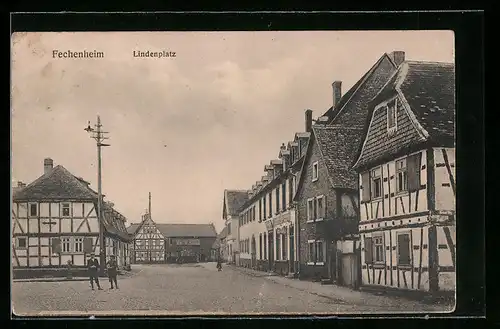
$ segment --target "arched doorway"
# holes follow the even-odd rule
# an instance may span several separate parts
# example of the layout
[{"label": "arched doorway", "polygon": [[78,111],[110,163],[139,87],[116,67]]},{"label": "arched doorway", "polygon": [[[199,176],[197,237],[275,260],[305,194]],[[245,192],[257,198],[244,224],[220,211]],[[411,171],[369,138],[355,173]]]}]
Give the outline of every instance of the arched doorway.
[{"label": "arched doorway", "polygon": [[256,263],[256,242],[255,237],[256,236],[252,235],[251,244],[251,264],[252,268],[255,268],[257,264]]}]

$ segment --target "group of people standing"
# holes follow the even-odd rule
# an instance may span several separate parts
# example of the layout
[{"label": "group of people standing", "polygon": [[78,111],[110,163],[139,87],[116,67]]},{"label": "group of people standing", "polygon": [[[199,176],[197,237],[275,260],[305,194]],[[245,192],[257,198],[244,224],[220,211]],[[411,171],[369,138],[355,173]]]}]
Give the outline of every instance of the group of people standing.
[{"label": "group of people standing", "polygon": [[[89,261],[88,259],[87,265],[91,287],[92,290],[94,290],[94,282],[96,283],[98,290],[102,290],[99,281],[99,276],[100,266],[99,262],[94,253],[91,253]],[[111,285],[110,289],[119,289],[117,281],[117,264],[115,256],[111,255],[109,260],[106,263],[107,276]]]}]

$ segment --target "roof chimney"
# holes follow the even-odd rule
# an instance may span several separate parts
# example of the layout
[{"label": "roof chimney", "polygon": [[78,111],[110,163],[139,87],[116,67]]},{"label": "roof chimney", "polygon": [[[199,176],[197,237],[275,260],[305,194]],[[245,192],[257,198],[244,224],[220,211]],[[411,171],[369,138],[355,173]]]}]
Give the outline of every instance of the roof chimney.
[{"label": "roof chimney", "polygon": [[306,132],[311,132],[312,130],[312,110],[308,109],[305,112],[305,126]]},{"label": "roof chimney", "polygon": [[44,174],[46,174],[52,171],[53,167],[53,160],[50,158],[45,158],[44,161]]},{"label": "roof chimney", "polygon": [[335,81],[332,83],[333,101],[333,108],[335,108],[339,102],[341,98],[342,95],[341,90],[342,81]]},{"label": "roof chimney", "polygon": [[20,181],[18,181],[17,187],[22,188],[26,186],[26,184]]},{"label": "roof chimney", "polygon": [[394,51],[389,54],[389,57],[393,60],[397,67],[399,67],[405,60],[405,52],[403,51]]}]

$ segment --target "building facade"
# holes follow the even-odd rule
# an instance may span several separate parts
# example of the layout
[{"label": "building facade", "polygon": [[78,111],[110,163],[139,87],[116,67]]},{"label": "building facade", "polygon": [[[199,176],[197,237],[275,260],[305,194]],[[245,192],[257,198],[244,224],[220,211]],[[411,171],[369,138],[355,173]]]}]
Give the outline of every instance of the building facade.
[{"label": "building facade", "polygon": [[146,264],[161,263],[187,263],[204,262],[210,260],[212,247],[215,241],[217,236],[215,228],[212,224],[167,224],[154,222],[149,214],[144,215],[141,223],[133,224],[128,227],[128,231],[133,237],[133,262]]},{"label": "building facade", "polygon": [[357,253],[358,241],[359,204],[357,186],[357,174],[351,167],[362,139],[364,126],[368,116],[366,105],[384,85],[404,58],[404,52],[394,52],[390,54],[383,54],[379,59],[367,72],[346,94],[342,96],[340,81],[335,81],[332,85],[333,105],[313,126],[311,110],[306,111],[306,127],[312,134],[309,142],[302,172],[297,189],[296,198],[300,231],[300,277],[334,282],[357,287],[359,283],[359,257]]},{"label": "building facade", "polygon": [[359,174],[361,221],[360,219],[362,278],[363,285],[379,287],[432,292],[451,292],[455,290],[456,247],[455,232],[455,144],[454,125],[455,105],[454,101],[455,77],[453,64],[418,62],[405,62],[368,106],[371,113],[364,140],[354,167]]},{"label": "building facade", "polygon": [[20,184],[13,194],[12,215],[12,258],[14,275],[30,269],[33,274],[37,269],[41,272],[66,267],[69,261],[75,270],[86,268],[86,261],[90,253],[110,255],[116,255],[119,267],[127,267],[130,262],[128,249],[129,239],[125,226],[126,218],[113,208],[113,203],[102,201],[102,225],[105,250],[101,248],[99,238],[100,227],[97,210],[98,197],[96,192],[91,189],[88,182],[72,174],[61,165],[53,167],[53,160],[47,157],[44,161],[44,174],[27,186]]},{"label": "building facade", "polygon": [[239,237],[239,210],[248,200],[249,195],[247,190],[225,190],[224,192],[222,217],[227,231],[224,255],[226,255],[225,261],[232,264],[238,263],[240,250]]}]

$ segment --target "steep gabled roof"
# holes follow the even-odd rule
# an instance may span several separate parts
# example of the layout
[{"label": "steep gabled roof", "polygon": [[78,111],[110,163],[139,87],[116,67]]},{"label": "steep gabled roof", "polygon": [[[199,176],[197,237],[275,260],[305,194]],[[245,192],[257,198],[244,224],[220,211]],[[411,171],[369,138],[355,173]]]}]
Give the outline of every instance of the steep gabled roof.
[{"label": "steep gabled roof", "polygon": [[141,224],[139,223],[131,223],[127,228],[127,233],[131,235],[135,235],[137,231]]},{"label": "steep gabled roof", "polygon": [[247,190],[224,190],[224,208],[223,212],[230,216],[234,216],[238,215],[241,207],[247,202],[249,198],[249,194]]},{"label": "steep gabled roof", "polygon": [[362,138],[363,129],[359,128],[355,128],[332,125],[334,126],[317,126],[313,127],[313,131],[316,136],[321,158],[327,169],[330,182],[333,188],[342,188],[357,189],[357,173],[351,168],[352,160],[356,154],[357,148],[352,146],[359,144]]},{"label": "steep gabled roof", "polygon": [[395,68],[396,66],[393,61],[387,53],[384,53],[377,61],[348,91],[344,94],[336,105],[335,108],[331,107],[322,115],[329,118],[327,124],[331,124],[337,116],[343,109],[344,107],[350,100],[354,95],[365,83],[369,78],[376,70],[377,68],[384,59],[388,59],[392,63]]},{"label": "steep gabled roof", "polygon": [[211,237],[216,238],[217,234],[213,225],[209,224],[167,224],[157,223],[156,226],[160,231],[166,238],[173,237],[198,237],[196,238],[205,237]]},{"label": "steep gabled roof", "polygon": [[[157,223],[153,222],[156,227],[162,234],[165,238],[174,237],[217,237],[217,234],[213,225],[211,224],[186,224],[164,223]],[[133,223],[127,228],[128,234],[135,235],[144,222],[143,220],[141,223]]]},{"label": "steep gabled roof", "polygon": [[[426,143],[430,145],[448,146],[453,147],[455,142],[455,71],[454,64],[449,63],[427,62],[405,61],[374,98],[369,102],[369,116],[364,129],[365,142],[360,145],[352,167],[358,168],[398,152],[398,145],[393,146],[388,154],[378,152],[369,156],[363,156],[367,136],[369,132],[371,120],[375,113],[375,107],[381,102],[397,94],[403,102],[404,107],[412,124],[416,129],[420,136],[417,144]],[[415,140],[411,145],[404,145],[405,148],[417,147]]]},{"label": "steep gabled roof", "polygon": [[71,199],[86,200],[93,200],[97,199],[97,194],[86,184],[80,179],[70,173],[67,169],[60,165],[58,165],[49,172],[44,174],[22,189],[13,194],[13,201],[34,200],[47,200],[54,199],[67,200]]}]

